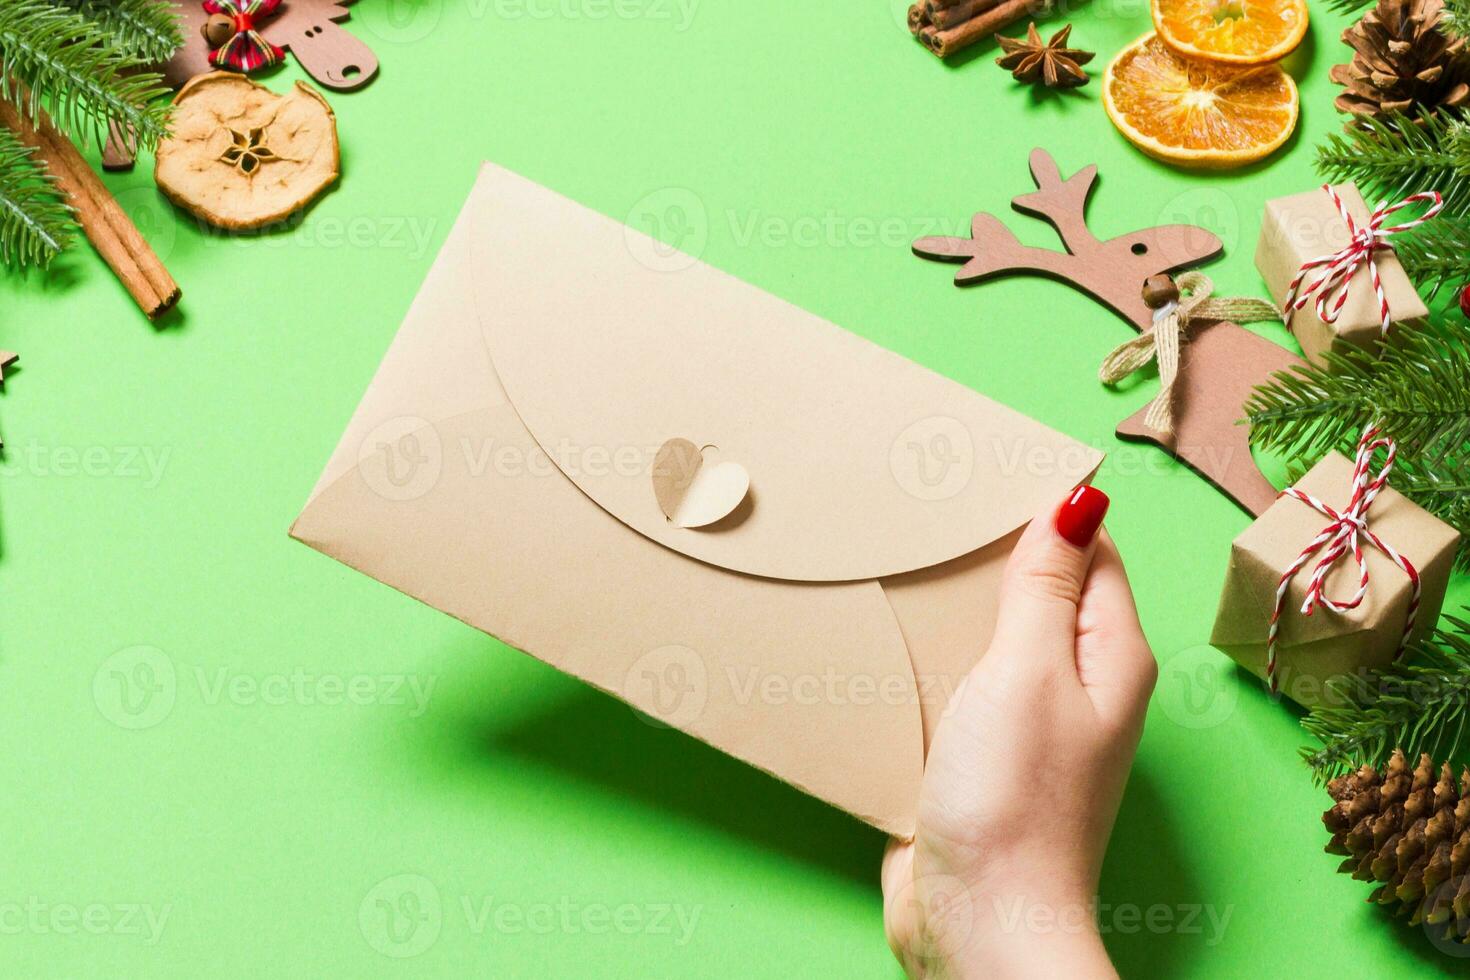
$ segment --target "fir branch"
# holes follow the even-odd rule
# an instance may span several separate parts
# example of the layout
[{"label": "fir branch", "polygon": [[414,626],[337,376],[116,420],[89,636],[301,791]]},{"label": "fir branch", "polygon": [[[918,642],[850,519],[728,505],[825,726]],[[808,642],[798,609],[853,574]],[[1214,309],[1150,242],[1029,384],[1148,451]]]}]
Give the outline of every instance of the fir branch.
[{"label": "fir branch", "polygon": [[1463,36],[1470,25],[1470,0],[1445,0],[1445,23],[1451,32]]},{"label": "fir branch", "polygon": [[1253,444],[1275,452],[1317,457],[1329,450],[1350,448],[1366,425],[1375,421],[1398,443],[1401,459],[1436,464],[1443,459],[1464,460],[1470,439],[1470,327],[1460,323],[1438,322],[1398,330],[1395,341],[1381,346],[1379,354],[1348,347],[1344,353],[1327,352],[1322,366],[1305,364],[1274,375],[1269,383],[1258,387],[1245,404]]},{"label": "fir branch", "polygon": [[1257,387],[1245,404],[1252,444],[1288,456],[1290,472],[1334,449],[1351,457],[1362,430],[1373,422],[1398,444],[1397,460],[1389,478],[1391,486],[1463,534],[1455,562],[1460,568],[1470,570],[1470,326],[1457,322],[1399,328],[1394,340],[1375,353],[1349,348],[1343,353],[1327,352],[1323,365],[1303,365],[1277,374],[1266,384]]},{"label": "fir branch", "polygon": [[1429,640],[1413,645],[1407,661],[1370,674],[1355,683],[1345,678],[1329,682],[1327,702],[1332,706],[1315,708],[1301,721],[1304,728],[1323,743],[1319,748],[1304,747],[1300,753],[1319,784],[1363,765],[1381,767],[1396,748],[1402,748],[1411,759],[1426,751],[1437,761],[1461,762],[1470,728],[1470,623],[1446,614],[1453,630],[1437,629]]},{"label": "fir branch", "polygon": [[1470,215],[1442,215],[1407,234],[1394,237],[1394,249],[1411,279],[1431,302],[1446,285],[1456,290],[1470,282]]},{"label": "fir branch", "polygon": [[167,60],[183,43],[180,21],[169,0],[51,0],[55,4],[70,8],[94,23],[114,41],[128,56],[144,62],[159,63]]},{"label": "fir branch", "polygon": [[1389,479],[1394,488],[1443,521],[1461,532],[1462,537],[1457,554],[1457,563],[1462,570],[1470,570],[1470,459],[1448,456],[1432,461],[1399,457]]},{"label": "fir branch", "polygon": [[0,128],[0,262],[21,267],[44,266],[70,242],[73,227],[70,209],[64,204],[51,176],[33,155],[32,150],[8,129]]},{"label": "fir branch", "polygon": [[1423,110],[1415,120],[1395,113],[1380,118],[1356,117],[1347,123],[1342,134],[1332,134],[1318,147],[1316,164],[1319,172],[1331,182],[1354,181],[1369,200],[1399,200],[1421,190],[1436,189],[1444,196],[1446,214],[1455,215],[1470,211],[1470,123],[1457,111],[1442,107],[1436,114]]},{"label": "fir branch", "polygon": [[91,137],[101,141],[110,120],[134,132],[142,145],[152,146],[165,132],[169,106],[160,98],[168,93],[157,74],[137,71],[144,64],[130,54],[103,29],[83,16],[44,0],[0,0],[0,95],[14,102],[28,118],[34,120],[43,109],[62,132],[81,140]]}]

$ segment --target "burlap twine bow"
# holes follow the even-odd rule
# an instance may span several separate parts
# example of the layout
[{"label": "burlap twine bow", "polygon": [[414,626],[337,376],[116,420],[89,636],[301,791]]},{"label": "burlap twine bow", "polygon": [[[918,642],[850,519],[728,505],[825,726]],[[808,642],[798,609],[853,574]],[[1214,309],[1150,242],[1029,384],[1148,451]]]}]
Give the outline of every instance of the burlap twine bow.
[{"label": "burlap twine bow", "polygon": [[1148,408],[1143,421],[1150,428],[1165,435],[1174,432],[1173,389],[1178,377],[1182,344],[1192,321],[1230,321],[1241,323],[1280,319],[1280,312],[1270,302],[1250,297],[1212,297],[1213,283],[1205,274],[1189,270],[1175,279],[1181,297],[1155,310],[1152,328],[1115,348],[1102,362],[1098,376],[1104,384],[1113,385],[1157,359],[1161,389]]}]

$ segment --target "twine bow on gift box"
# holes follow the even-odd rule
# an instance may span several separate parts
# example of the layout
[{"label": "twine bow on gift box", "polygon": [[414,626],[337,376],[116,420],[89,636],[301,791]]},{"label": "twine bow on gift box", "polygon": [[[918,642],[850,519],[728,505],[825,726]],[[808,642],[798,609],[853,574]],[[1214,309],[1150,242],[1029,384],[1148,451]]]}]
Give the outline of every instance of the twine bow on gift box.
[{"label": "twine bow on gift box", "polygon": [[[1368,225],[1360,230],[1341,198],[1330,185],[1324,184],[1322,189],[1329,195],[1346,225],[1351,240],[1342,248],[1304,263],[1289,285],[1283,304],[1284,322],[1289,328],[1293,313],[1305,307],[1315,294],[1317,316],[1326,324],[1335,323],[1347,297],[1352,278],[1359,267],[1367,263],[1379,308],[1382,330],[1386,335],[1392,324],[1389,305],[1381,281],[1375,255],[1378,250],[1393,250],[1388,240],[1394,235],[1414,228],[1435,217],[1443,207],[1442,197],[1438,191],[1419,192],[1391,205],[1382,202],[1371,214]],[[1398,211],[1418,202],[1430,202],[1429,207],[1417,219],[1383,228],[1384,221]],[[1307,278],[1315,270],[1321,270],[1308,284]]]},{"label": "twine bow on gift box", "polygon": [[1105,384],[1114,384],[1157,359],[1161,388],[1148,408],[1143,421],[1150,428],[1165,435],[1174,431],[1173,389],[1179,373],[1181,348],[1192,320],[1229,321],[1241,323],[1278,319],[1280,314],[1273,305],[1263,300],[1243,297],[1225,298],[1212,296],[1213,282],[1201,272],[1192,271],[1181,274],[1174,282],[1175,287],[1154,303],[1153,327],[1115,348],[1104,360],[1099,370],[1099,379]]},{"label": "twine bow on gift box", "polygon": [[256,21],[273,15],[282,0],[203,0],[203,9],[212,15],[219,15],[230,19],[233,33],[210,53],[209,62],[217,68],[228,69],[246,73],[278,64],[284,59],[284,50],[270,43],[256,29]]},{"label": "twine bow on gift box", "polygon": [[[1366,427],[1357,448],[1349,501],[1341,512],[1296,487],[1287,487],[1281,494],[1299,500],[1330,519],[1330,523],[1307,545],[1279,579],[1268,630],[1265,669],[1272,694],[1278,691],[1276,671],[1279,628],[1289,586],[1294,577],[1319,551],[1323,552],[1309,579],[1301,612],[1309,617],[1320,606],[1339,613],[1358,607],[1369,591],[1369,572],[1363,548],[1364,540],[1392,560],[1410,578],[1411,592],[1403,631],[1395,659],[1402,655],[1410,639],[1420,602],[1421,586],[1420,575],[1412,563],[1368,528],[1368,515],[1373,502],[1386,483],[1397,454],[1394,440],[1381,436],[1376,424]],[[1359,571],[1359,588],[1349,600],[1338,602],[1325,594],[1325,580],[1337,561],[1351,550]],[[1387,449],[1383,467],[1375,474],[1369,473],[1374,453],[1380,448]]]}]

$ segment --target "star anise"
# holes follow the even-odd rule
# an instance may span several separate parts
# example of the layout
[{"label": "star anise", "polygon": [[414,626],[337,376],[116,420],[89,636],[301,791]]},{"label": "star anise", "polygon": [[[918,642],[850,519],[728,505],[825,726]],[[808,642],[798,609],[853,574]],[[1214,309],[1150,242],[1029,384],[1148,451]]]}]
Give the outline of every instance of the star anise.
[{"label": "star anise", "polygon": [[1034,23],[1030,23],[1025,38],[1007,38],[997,34],[995,39],[1004,53],[995,63],[1011,72],[1017,80],[1030,83],[1040,81],[1049,88],[1073,87],[1085,84],[1089,77],[1082,67],[1094,57],[1093,52],[1065,47],[1072,25],[1067,25],[1043,43]]},{"label": "star anise", "polygon": [[265,143],[263,128],[252,128],[247,135],[229,129],[231,144],[221,155],[220,160],[236,167],[244,174],[248,176],[254,173],[263,162],[276,159],[276,155]]}]

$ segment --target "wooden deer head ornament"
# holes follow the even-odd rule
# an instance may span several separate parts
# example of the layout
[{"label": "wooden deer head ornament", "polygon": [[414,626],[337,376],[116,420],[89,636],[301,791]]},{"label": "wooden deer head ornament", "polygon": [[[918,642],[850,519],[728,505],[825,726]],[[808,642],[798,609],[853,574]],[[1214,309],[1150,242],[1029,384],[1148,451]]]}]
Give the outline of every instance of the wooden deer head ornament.
[{"label": "wooden deer head ornament", "polygon": [[929,259],[966,262],[955,277],[956,285],[967,285],[1003,275],[1030,273],[1056,278],[1090,294],[1142,330],[1149,328],[1152,314],[1142,299],[1142,283],[1151,275],[1183,268],[1216,257],[1224,248],[1216,235],[1200,227],[1185,225],[1157,226],[1103,241],[1095,237],[1086,224],[1085,209],[1098,173],[1094,164],[1063,181],[1055,161],[1045,150],[1037,149],[1031,153],[1030,168],[1039,190],[1013,198],[1013,208],[1051,223],[1059,235],[1066,252],[1024,246],[997,217],[986,212],[974,215],[971,238],[929,237],[914,242],[914,252]]},{"label": "wooden deer head ornament", "polygon": [[[1034,274],[1058,279],[1096,298],[1142,332],[1152,328],[1153,312],[1143,300],[1143,284],[1150,276],[1172,272],[1212,259],[1222,251],[1222,242],[1208,230],[1190,225],[1155,226],[1102,241],[1087,228],[1085,210],[1098,170],[1090,165],[1065,180],[1051,155],[1039,147],[1030,155],[1030,168],[1038,190],[1012,199],[1014,209],[1049,222],[1057,231],[1065,252],[1023,245],[997,216],[981,212],[973,218],[970,238],[926,237],[914,242],[914,253],[929,259],[964,262],[954,281],[962,286],[1005,275]],[[1143,424],[1143,409],[1118,426],[1119,438],[1156,444],[1189,465],[1251,513],[1259,515],[1276,499],[1277,491],[1258,470],[1250,453],[1247,428],[1238,424],[1246,398],[1258,382],[1300,361],[1287,350],[1231,322],[1216,322],[1190,332],[1175,386],[1174,433],[1157,433]]]},{"label": "wooden deer head ornament", "polygon": [[[369,47],[354,35],[337,25],[349,17],[347,6],[354,0],[284,0],[277,13],[260,26],[261,33],[268,41],[289,51],[317,83],[332,90],[349,91],[361,88],[374,78],[378,69],[378,60]],[[208,16],[198,0],[173,0],[182,25],[184,45],[164,67],[163,72],[169,84],[179,87],[198,74],[214,70],[209,61],[210,48],[200,31]]]}]

